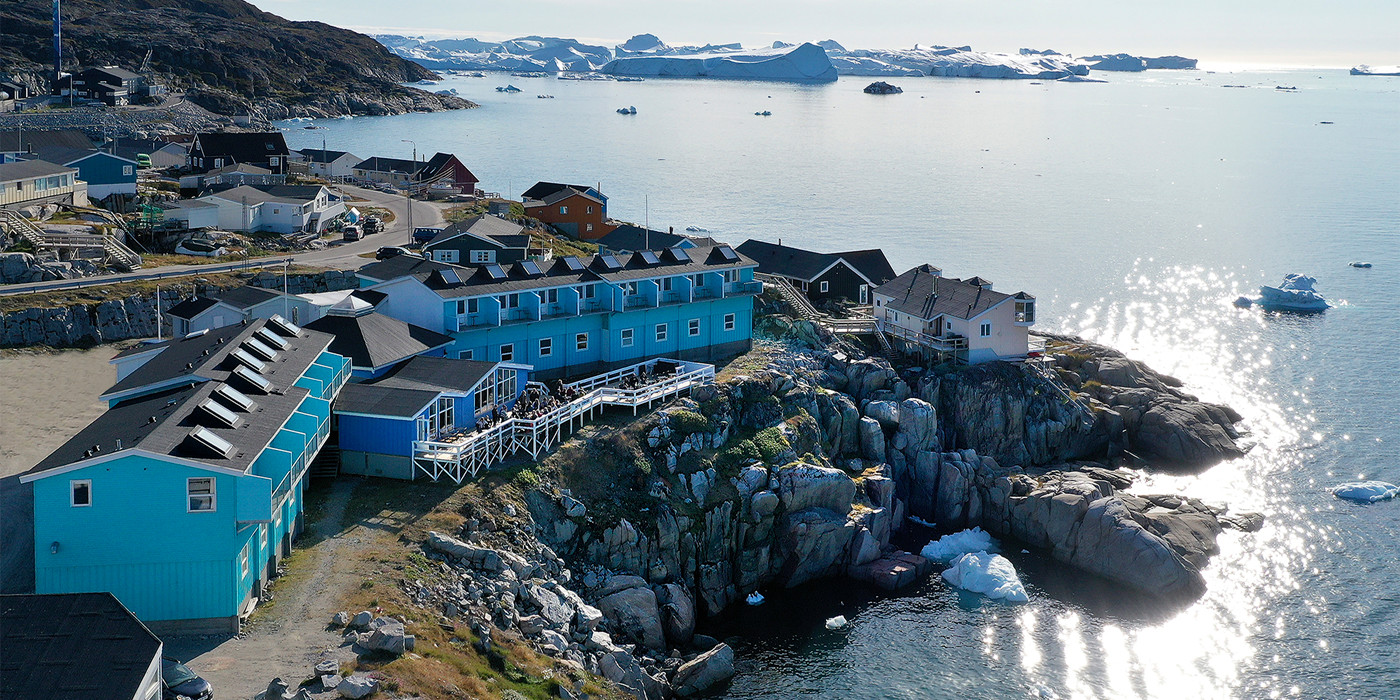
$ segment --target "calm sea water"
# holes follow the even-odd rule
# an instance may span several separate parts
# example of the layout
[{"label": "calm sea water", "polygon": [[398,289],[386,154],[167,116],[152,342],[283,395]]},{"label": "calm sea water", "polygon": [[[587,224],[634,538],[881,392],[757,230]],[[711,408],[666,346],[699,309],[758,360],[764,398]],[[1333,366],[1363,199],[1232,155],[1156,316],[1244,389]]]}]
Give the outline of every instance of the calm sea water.
[{"label": "calm sea water", "polygon": [[[589,83],[496,76],[443,83],[484,106],[472,111],[326,122],[327,130],[289,130],[293,147],[327,144],[362,155],[408,156],[414,138],[420,151],[452,151],[463,157],[487,189],[514,196],[537,179],[601,183],[615,216],[660,228],[698,226],[736,244],[751,235],[824,250],[882,246],[898,270],[931,261],[953,275],[988,277],[1001,289],[1030,291],[1041,300],[1042,326],[1100,339],[1185,380],[1194,393],[1238,408],[1256,446],[1248,456],[1193,477],[1148,477],[1137,490],[1182,492],[1269,516],[1259,534],[1226,533],[1208,570],[1209,594],[1185,609],[1163,609],[1032,555],[1011,554],[1033,596],[1029,605],[1005,606],[950,590],[935,578],[893,598],[844,584],[770,593],[768,605],[733,612],[713,626],[739,647],[740,670],[728,698],[1123,698],[1400,697],[1399,502],[1357,507],[1333,499],[1326,488],[1352,478],[1400,479],[1400,79],[1351,77],[1340,71],[1214,74],[1198,71],[1109,76],[1109,84],[1040,84],[952,79],[899,79],[902,96],[865,96],[861,78],[820,86],[667,80]],[[1274,316],[1231,307],[1230,300],[1291,272],[1312,273],[1336,307],[1317,317]],[[848,630],[829,633],[821,623],[837,613],[852,620]],[[513,95],[493,91],[510,81],[524,91]],[[1371,260],[1370,271],[1347,267],[1351,260]],[[635,104],[635,117],[613,112]]]}]

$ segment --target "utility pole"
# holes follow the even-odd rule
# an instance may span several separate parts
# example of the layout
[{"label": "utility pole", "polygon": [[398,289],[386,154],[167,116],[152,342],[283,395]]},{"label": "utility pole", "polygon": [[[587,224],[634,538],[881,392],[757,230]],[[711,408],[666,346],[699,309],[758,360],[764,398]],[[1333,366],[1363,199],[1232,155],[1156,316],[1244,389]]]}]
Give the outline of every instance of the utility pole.
[{"label": "utility pole", "polygon": [[412,193],[414,177],[416,173],[417,161],[416,141],[408,139],[401,139],[401,141],[413,144],[413,164],[408,175],[408,181],[406,191],[407,225],[409,237],[407,242],[411,246],[414,242],[413,207]]}]

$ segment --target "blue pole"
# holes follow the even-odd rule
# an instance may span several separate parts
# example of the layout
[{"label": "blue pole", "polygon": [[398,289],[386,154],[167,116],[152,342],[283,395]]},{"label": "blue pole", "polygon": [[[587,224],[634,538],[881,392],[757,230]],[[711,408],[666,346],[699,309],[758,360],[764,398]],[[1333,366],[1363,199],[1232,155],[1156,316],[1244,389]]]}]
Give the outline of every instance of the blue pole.
[{"label": "blue pole", "polygon": [[53,19],[54,29],[53,36],[54,58],[54,90],[58,92],[61,76],[61,62],[62,58],[61,39],[61,25],[60,4],[61,0],[53,0]]}]

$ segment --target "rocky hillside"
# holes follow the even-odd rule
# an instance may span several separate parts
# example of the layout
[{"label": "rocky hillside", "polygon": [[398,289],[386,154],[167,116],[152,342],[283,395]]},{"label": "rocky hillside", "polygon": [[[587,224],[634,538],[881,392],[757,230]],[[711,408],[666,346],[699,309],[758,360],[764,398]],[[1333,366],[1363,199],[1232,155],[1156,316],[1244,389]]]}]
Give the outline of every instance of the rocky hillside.
[{"label": "rocky hillside", "polygon": [[[115,65],[135,70],[150,49],[153,69],[174,89],[186,91],[190,99],[218,114],[245,114],[251,111],[271,119],[292,115],[385,114],[470,107],[470,102],[399,85],[435,76],[425,68],[396,56],[368,36],[318,22],[293,22],[260,10],[241,0],[137,0],[110,4],[93,0],[69,0],[63,3],[65,70],[76,66]],[[46,83],[52,65],[50,4],[35,0],[0,4],[0,23],[6,40],[0,43],[0,73],[11,73],[34,83]]]}]

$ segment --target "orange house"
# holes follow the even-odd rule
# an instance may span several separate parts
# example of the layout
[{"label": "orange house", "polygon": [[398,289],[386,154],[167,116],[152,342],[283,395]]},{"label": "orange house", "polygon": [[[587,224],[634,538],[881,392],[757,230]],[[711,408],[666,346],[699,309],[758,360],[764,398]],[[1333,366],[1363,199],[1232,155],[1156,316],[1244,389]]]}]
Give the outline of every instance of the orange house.
[{"label": "orange house", "polygon": [[607,214],[607,198],[595,188],[558,183],[540,182],[523,192],[522,198],[526,215],[552,225],[566,234],[579,239],[592,240],[600,238],[616,228],[616,224],[611,223]]}]

